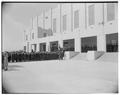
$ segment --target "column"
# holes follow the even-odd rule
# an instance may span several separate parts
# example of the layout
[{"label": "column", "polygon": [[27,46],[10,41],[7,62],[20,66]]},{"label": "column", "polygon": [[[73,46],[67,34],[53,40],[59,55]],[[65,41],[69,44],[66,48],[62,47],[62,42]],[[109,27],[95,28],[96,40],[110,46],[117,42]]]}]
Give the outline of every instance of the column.
[{"label": "column", "polygon": [[48,40],[46,43],[46,51],[49,52],[50,52],[50,44]]},{"label": "column", "polygon": [[61,38],[59,41],[59,45],[62,49],[63,47],[63,40]]},{"label": "column", "polygon": [[58,39],[58,47],[59,45],[62,49],[63,47],[63,41],[62,34],[59,34]]},{"label": "column", "polygon": [[75,52],[81,52],[81,41],[80,37],[76,37],[75,40]]},{"label": "column", "polygon": [[39,52],[39,43],[36,43],[36,52]]},{"label": "column", "polygon": [[97,51],[105,51],[106,53],[106,35],[105,34],[101,34],[97,36]]}]

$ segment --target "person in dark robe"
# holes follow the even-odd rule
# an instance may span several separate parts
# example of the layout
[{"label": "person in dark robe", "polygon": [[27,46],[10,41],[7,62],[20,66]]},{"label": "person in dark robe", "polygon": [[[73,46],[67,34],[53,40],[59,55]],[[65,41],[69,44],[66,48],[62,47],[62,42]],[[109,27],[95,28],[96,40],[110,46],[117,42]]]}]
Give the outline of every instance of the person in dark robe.
[{"label": "person in dark robe", "polygon": [[7,71],[8,69],[8,53],[6,51],[3,56],[4,57],[3,66],[4,70]]}]

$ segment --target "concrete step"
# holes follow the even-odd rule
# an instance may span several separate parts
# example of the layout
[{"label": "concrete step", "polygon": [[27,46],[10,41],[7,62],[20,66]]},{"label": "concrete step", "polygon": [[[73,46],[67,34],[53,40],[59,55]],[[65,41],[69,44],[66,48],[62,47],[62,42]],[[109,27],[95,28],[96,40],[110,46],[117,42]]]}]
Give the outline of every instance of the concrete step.
[{"label": "concrete step", "polygon": [[96,60],[97,61],[112,62],[116,62],[117,64],[118,60],[118,53],[114,53],[116,52],[112,53],[106,53],[101,56],[101,57]]},{"label": "concrete step", "polygon": [[86,54],[88,53],[79,53],[79,54],[71,58],[73,60],[88,60],[86,58]]},{"label": "concrete step", "polygon": [[[112,52],[114,53],[105,53],[100,57],[96,60],[95,61],[101,62],[99,61],[104,62],[113,62],[118,63],[118,53]],[[86,55],[87,57],[87,53],[79,53],[79,54],[71,58],[73,60],[87,60]]]}]

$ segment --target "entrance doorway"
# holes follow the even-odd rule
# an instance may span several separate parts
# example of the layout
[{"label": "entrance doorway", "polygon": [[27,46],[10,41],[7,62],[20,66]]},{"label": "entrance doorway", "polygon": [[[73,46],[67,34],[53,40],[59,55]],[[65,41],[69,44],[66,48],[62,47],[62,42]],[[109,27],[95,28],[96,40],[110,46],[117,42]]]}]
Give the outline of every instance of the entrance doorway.
[{"label": "entrance doorway", "polygon": [[24,46],[24,50],[26,53],[26,46]]},{"label": "entrance doorway", "polygon": [[36,44],[32,44],[32,52],[36,52],[36,46],[37,48]]},{"label": "entrance doorway", "polygon": [[107,34],[106,37],[106,51],[109,52],[118,52],[118,33],[113,33],[115,34]]},{"label": "entrance doorway", "polygon": [[86,52],[90,50],[97,50],[97,36],[91,36],[93,37],[89,37],[81,38],[81,52]]},{"label": "entrance doorway", "polygon": [[74,51],[74,47],[75,47],[74,43],[74,39],[70,39],[68,40],[64,40],[63,43],[63,47],[65,51]]},{"label": "entrance doorway", "polygon": [[53,52],[58,51],[58,41],[53,41],[55,42],[50,42],[50,51]]},{"label": "entrance doorway", "polygon": [[40,51],[44,51],[45,53],[46,49],[46,43],[40,43],[39,45],[39,49]]}]

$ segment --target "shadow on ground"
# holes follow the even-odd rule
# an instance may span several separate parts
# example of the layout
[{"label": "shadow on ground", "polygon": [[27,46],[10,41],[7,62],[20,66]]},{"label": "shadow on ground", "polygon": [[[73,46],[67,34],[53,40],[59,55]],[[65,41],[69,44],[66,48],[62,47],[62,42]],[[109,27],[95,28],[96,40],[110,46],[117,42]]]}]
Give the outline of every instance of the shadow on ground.
[{"label": "shadow on ground", "polygon": [[8,71],[19,71],[20,68],[23,68],[23,66],[17,65],[9,65],[8,67]]}]

